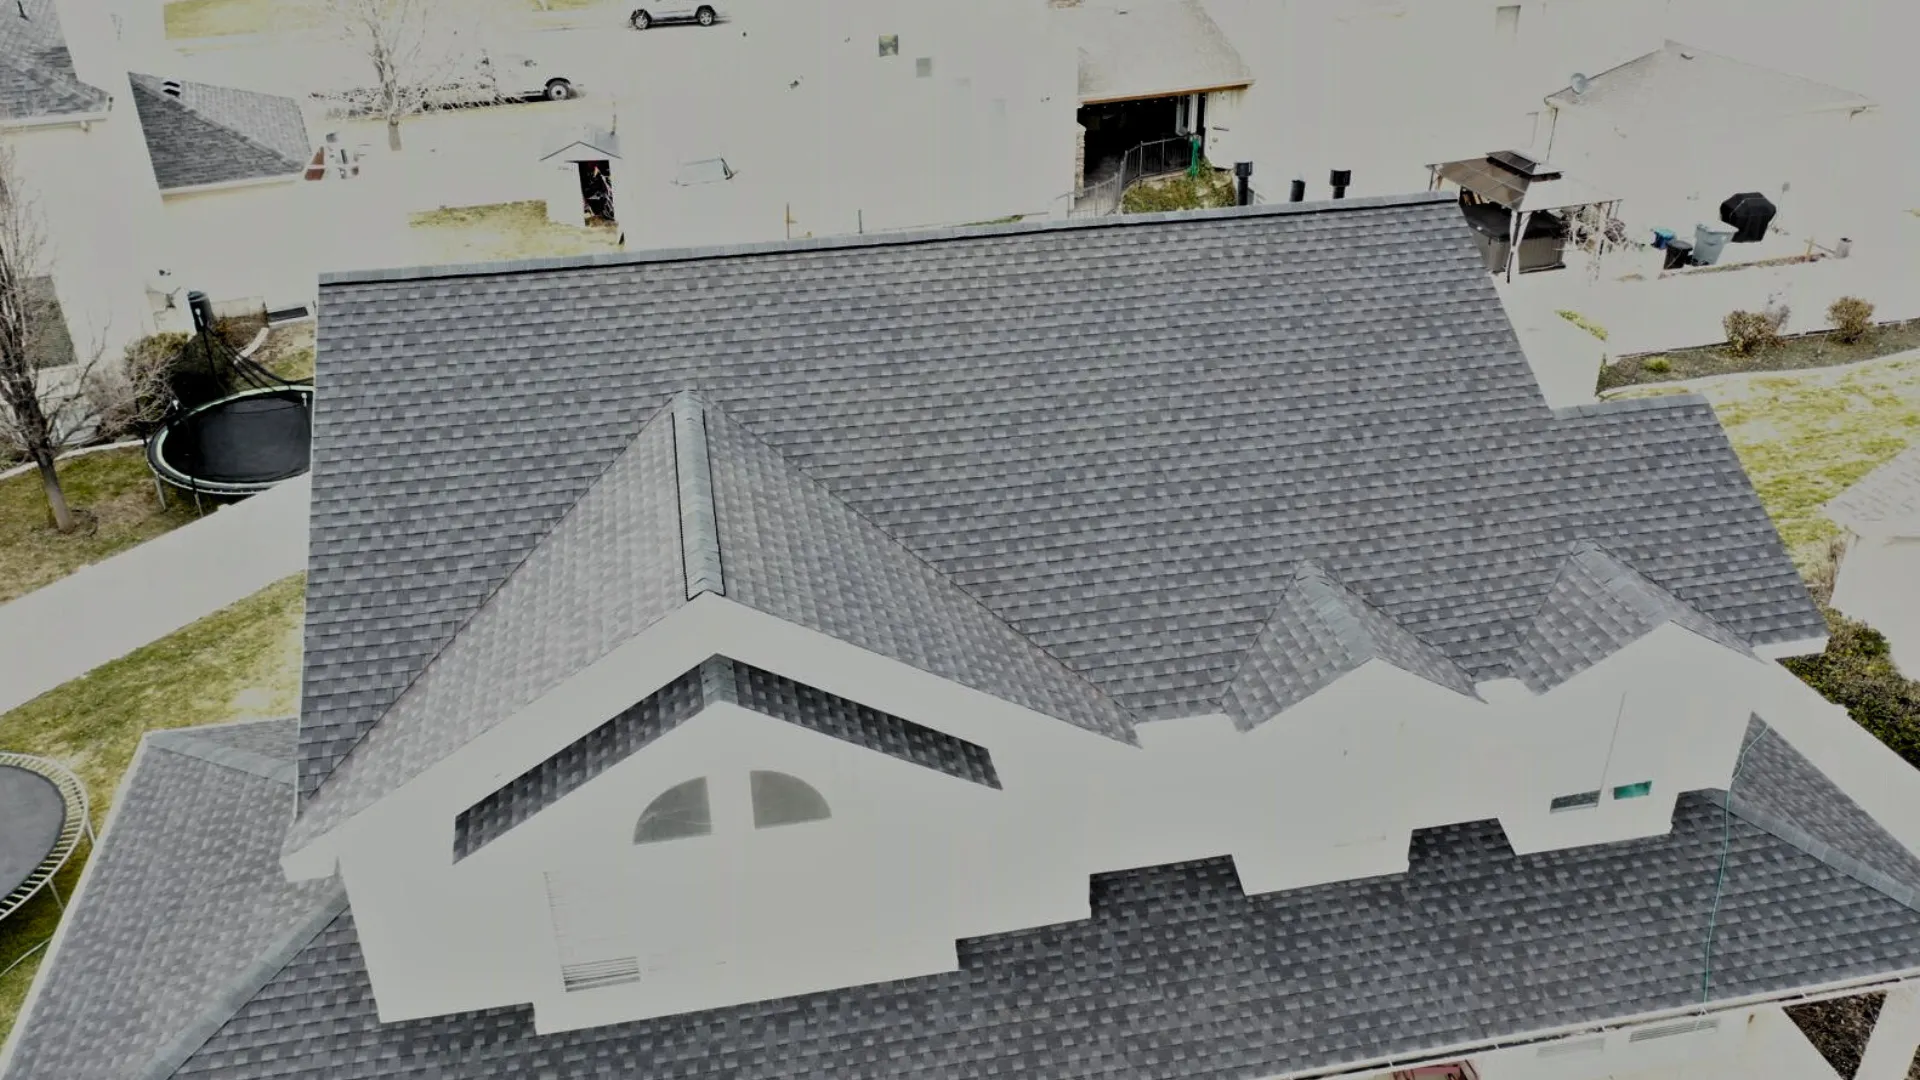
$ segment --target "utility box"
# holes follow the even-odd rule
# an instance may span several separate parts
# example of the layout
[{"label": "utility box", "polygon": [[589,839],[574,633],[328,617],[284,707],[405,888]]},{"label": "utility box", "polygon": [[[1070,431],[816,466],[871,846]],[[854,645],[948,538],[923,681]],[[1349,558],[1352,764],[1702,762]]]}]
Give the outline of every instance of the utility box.
[{"label": "utility box", "polygon": [[1716,264],[1721,256],[1726,246],[1733,238],[1737,230],[1731,226],[1714,223],[1701,223],[1697,225],[1693,246],[1693,258],[1696,263],[1703,266]]}]

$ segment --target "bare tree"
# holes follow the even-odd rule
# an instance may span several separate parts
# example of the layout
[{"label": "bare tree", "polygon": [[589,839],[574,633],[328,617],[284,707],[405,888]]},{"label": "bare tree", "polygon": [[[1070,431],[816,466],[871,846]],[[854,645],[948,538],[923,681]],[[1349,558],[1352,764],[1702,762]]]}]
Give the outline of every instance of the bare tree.
[{"label": "bare tree", "polygon": [[0,406],[0,443],[21,454],[37,466],[55,528],[67,533],[76,523],[57,474],[56,461],[60,453],[94,435],[109,411],[127,415],[136,410],[133,400],[155,401],[154,389],[137,380],[160,376],[134,376],[100,365],[103,350],[96,346],[85,359],[55,367],[42,367],[32,345],[45,337],[40,321],[60,317],[32,293],[35,275],[51,269],[43,264],[44,240],[40,215],[20,181],[10,149],[0,145]]},{"label": "bare tree", "polygon": [[374,83],[364,91],[347,95],[345,105],[384,120],[391,151],[402,149],[400,126],[404,118],[437,106],[482,103],[498,98],[498,90],[477,49],[464,48],[455,14],[463,13],[471,23],[473,8],[443,0],[326,0],[326,9],[340,34],[367,58],[373,69]]}]

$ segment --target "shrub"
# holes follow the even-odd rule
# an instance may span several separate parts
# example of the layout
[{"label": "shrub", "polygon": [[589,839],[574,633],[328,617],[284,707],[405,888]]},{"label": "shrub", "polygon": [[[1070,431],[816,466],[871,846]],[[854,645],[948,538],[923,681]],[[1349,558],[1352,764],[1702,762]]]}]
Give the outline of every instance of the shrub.
[{"label": "shrub", "polygon": [[1122,197],[1121,208],[1122,213],[1147,213],[1233,206],[1237,200],[1234,180],[1228,172],[1216,169],[1202,159],[1196,176],[1183,175],[1163,180],[1148,180],[1140,182],[1127,189]]},{"label": "shrub", "polygon": [[1903,676],[1893,664],[1884,635],[1829,608],[1823,609],[1829,630],[1829,644],[1820,655],[1787,659],[1784,663],[1789,670],[1831,702],[1843,706],[1857,723],[1913,766],[1920,768],[1920,683]]},{"label": "shrub", "polygon": [[1662,374],[1672,371],[1672,362],[1663,356],[1655,356],[1642,361],[1641,366],[1644,371],[1658,374]]},{"label": "shrub", "polygon": [[1558,310],[1557,315],[1590,334],[1599,340],[1605,342],[1608,338],[1608,333],[1605,328],[1593,323],[1577,312],[1570,310]]},{"label": "shrub", "polygon": [[84,390],[99,421],[99,435],[109,441],[145,435],[164,417],[172,396],[172,380],[182,366],[195,358],[188,353],[195,339],[186,333],[158,333],[141,338],[127,346],[122,365],[107,365],[92,373]]},{"label": "shrub", "polygon": [[1735,310],[1723,318],[1723,325],[1728,347],[1736,355],[1749,356],[1775,348],[1780,344],[1779,330],[1786,320],[1781,312],[1758,312]]},{"label": "shrub", "polygon": [[1835,300],[1827,309],[1827,317],[1834,329],[1834,336],[1843,343],[1855,343],[1865,337],[1872,328],[1873,304],[1857,297],[1847,296]]}]

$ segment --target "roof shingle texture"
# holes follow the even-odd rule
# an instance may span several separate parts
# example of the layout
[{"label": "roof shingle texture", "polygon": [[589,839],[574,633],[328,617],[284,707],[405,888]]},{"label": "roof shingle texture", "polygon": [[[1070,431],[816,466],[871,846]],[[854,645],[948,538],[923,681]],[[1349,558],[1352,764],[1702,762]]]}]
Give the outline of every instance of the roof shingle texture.
[{"label": "roof shingle texture", "polygon": [[[330,391],[317,405],[301,774],[309,791],[675,392],[694,389],[726,416],[707,435],[720,442],[729,423],[834,500],[785,485],[762,496],[826,516],[759,531],[763,581],[789,584],[796,615],[832,623],[832,604],[873,612],[872,537],[885,536],[1138,717],[1191,715],[1213,709],[1302,562],[1310,560],[1476,679],[1501,673],[1575,540],[1591,539],[1751,643],[1807,639],[1826,630],[1707,403],[1688,395],[1555,413],[1545,405],[1453,201],[1424,196],[1233,210],[1050,227],[1000,226],[927,239],[815,241],[727,255],[612,257],[457,275],[442,272],[341,275],[321,285]],[[728,481],[715,458],[721,532],[772,463]],[[965,625],[911,631],[969,640]]]},{"label": "roof shingle texture", "polygon": [[[78,80],[53,0],[20,0],[19,6],[9,2],[0,17],[0,120],[22,120],[104,112],[109,106],[110,94]],[[27,17],[19,17],[22,7]]]},{"label": "roof shingle texture", "polygon": [[466,857],[616,765],[719,700],[949,775],[998,789],[999,781],[988,752],[980,746],[717,655],[676,679],[462,812],[456,820],[454,859]]},{"label": "roof shingle texture", "polygon": [[[79,906],[67,914],[62,940],[21,1029],[9,1077],[123,1080],[136,1076],[232,988],[239,979],[335,890],[331,881],[288,884],[279,869],[279,845],[293,806],[293,770],[283,767],[276,779],[248,767],[255,758],[270,769],[291,764],[297,725],[291,718],[212,729],[186,729],[150,735],[138,768],[121,796],[112,831],[89,867]],[[240,766],[220,763],[225,751],[237,751]],[[240,1003],[228,1000],[216,1023]]]},{"label": "roof shingle texture", "polygon": [[163,190],[217,183],[290,176],[304,171],[312,151],[299,103],[286,97],[181,80],[178,98],[163,91],[164,80],[154,75],[130,74],[132,92],[158,185]]},{"label": "roof shingle texture", "polygon": [[1836,523],[1860,533],[1872,531],[1878,526],[1887,525],[1910,532],[1920,529],[1920,445],[1916,445],[1885,462],[1840,495],[1828,502],[1824,509]]},{"label": "roof shingle texture", "polygon": [[1472,679],[1446,656],[1408,633],[1350,590],[1331,580],[1314,565],[1305,563],[1248,653],[1242,668],[1229,685],[1222,702],[1223,711],[1243,730],[1252,728],[1305,699],[1356,667],[1376,658],[1456,692],[1470,696],[1475,693]]},{"label": "roof shingle texture", "polygon": [[[1670,836],[1516,857],[1490,821],[1415,832],[1408,873],[1246,898],[1225,858],[1095,877],[1090,920],[961,942],[959,972],[541,1037],[522,1007],[381,1025],[377,1020],[350,913],[341,916],[197,1052],[176,1075],[211,1080],[485,1080],[497,1078],[702,1077],[969,1078],[1016,1075],[1055,1080],[1239,1080],[1698,1004],[1702,996],[1702,957],[1723,842],[1723,812],[1711,793],[1682,795]],[[1736,817],[1725,829],[1727,869],[1714,932],[1710,997],[1713,1001],[1920,968],[1920,915]]]},{"label": "roof shingle texture", "polygon": [[1751,652],[1737,636],[1700,614],[1596,545],[1582,542],[1568,557],[1514,652],[1511,673],[1536,693],[1545,693],[1663,625],[1672,622],[1733,651]]}]

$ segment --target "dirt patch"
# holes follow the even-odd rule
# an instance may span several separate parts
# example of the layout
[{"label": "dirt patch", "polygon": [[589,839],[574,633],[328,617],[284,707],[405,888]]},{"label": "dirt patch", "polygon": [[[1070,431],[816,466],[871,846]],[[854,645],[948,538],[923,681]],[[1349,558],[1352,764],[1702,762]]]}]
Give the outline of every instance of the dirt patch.
[{"label": "dirt patch", "polygon": [[1879,324],[1858,342],[1841,342],[1831,330],[1785,338],[1777,348],[1742,357],[1719,345],[1618,358],[1602,367],[1598,388],[1601,392],[1627,386],[1745,372],[1800,370],[1835,366],[1882,357],[1920,348],[1920,320]]},{"label": "dirt patch", "polygon": [[1852,1080],[1857,1073],[1866,1044],[1885,999],[1885,993],[1872,993],[1852,997],[1786,1007],[1784,1011],[1834,1069],[1841,1080]]},{"label": "dirt patch", "polygon": [[530,258],[571,256],[621,250],[618,228],[559,225],[548,221],[544,202],[528,201],[480,206],[445,208],[411,215],[410,225],[415,238],[421,242],[424,256],[437,263],[468,263]]}]

